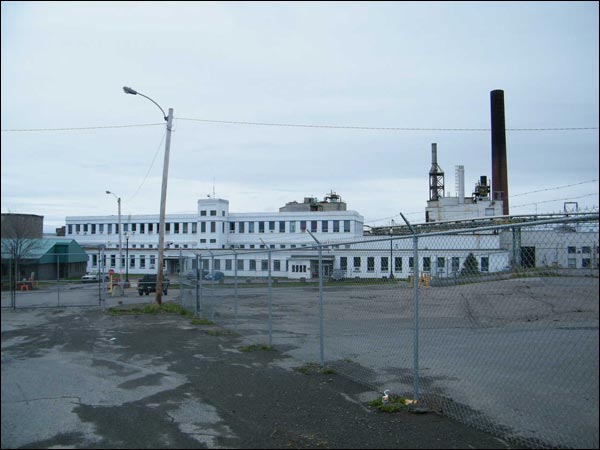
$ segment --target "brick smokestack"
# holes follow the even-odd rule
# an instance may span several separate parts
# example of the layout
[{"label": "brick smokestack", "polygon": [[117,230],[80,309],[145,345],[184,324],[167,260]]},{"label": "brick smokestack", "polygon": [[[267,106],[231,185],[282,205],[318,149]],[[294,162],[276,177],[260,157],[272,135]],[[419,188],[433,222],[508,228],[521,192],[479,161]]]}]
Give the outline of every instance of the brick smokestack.
[{"label": "brick smokestack", "polygon": [[503,215],[509,215],[508,185],[505,124],[504,90],[494,90],[490,92],[491,108],[491,133],[492,155],[492,200],[503,200]]}]

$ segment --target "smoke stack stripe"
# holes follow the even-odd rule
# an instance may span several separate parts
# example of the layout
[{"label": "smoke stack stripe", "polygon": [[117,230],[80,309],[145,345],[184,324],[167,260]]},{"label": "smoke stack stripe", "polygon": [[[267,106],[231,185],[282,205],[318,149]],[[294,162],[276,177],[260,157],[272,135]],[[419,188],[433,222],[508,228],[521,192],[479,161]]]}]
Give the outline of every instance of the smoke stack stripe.
[{"label": "smoke stack stripe", "polygon": [[492,155],[492,200],[503,200],[503,215],[509,215],[508,186],[505,123],[504,90],[494,90],[490,92],[491,108],[491,133]]}]

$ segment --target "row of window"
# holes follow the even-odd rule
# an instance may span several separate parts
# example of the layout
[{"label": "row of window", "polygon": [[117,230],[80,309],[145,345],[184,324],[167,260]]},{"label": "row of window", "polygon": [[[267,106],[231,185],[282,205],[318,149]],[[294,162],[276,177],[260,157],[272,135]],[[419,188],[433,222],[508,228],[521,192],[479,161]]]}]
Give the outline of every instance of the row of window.
[{"label": "row of window", "polygon": [[[303,232],[307,229],[314,233],[327,233],[331,232],[336,233],[343,232],[348,234],[351,230],[351,220],[313,220],[311,221],[249,221],[229,222],[229,229],[230,233],[248,234],[273,232],[290,233]],[[199,222],[165,222],[165,234],[198,234],[198,223],[200,226],[200,233],[216,233],[217,222],[213,221],[208,222],[203,221]],[[78,234],[119,234],[119,223],[108,223],[92,224],[85,223],[81,224],[67,224],[67,235]],[[147,234],[158,233],[159,223],[123,223],[123,233],[130,233]],[[221,223],[221,232],[225,233],[225,222]]]},{"label": "row of window", "polygon": [[[454,257],[450,258],[436,257],[436,271],[441,272],[448,272],[453,273],[460,271],[460,257]],[[155,255],[135,255],[129,257],[129,268],[137,268],[142,269],[155,267],[156,259]],[[258,260],[237,259],[237,270],[243,270],[257,271],[259,266],[261,271],[269,271],[268,259]],[[214,270],[224,270],[229,271],[233,270],[233,259],[214,259]],[[103,256],[103,264],[106,268],[108,255],[108,267],[115,268],[118,255],[112,254]],[[379,270],[384,273],[390,270],[388,257],[379,257]],[[352,257],[352,271],[361,271],[363,257]],[[375,272],[376,257],[366,257],[367,272]],[[394,272],[403,272],[403,257],[394,257]],[[483,255],[480,259],[480,271],[489,271],[489,257]],[[422,271],[431,272],[431,257],[422,257]],[[283,261],[288,271],[288,261],[273,260],[273,271],[281,271]],[[348,262],[350,257],[340,257],[340,270],[349,271]],[[306,265],[294,264],[291,268],[292,272],[306,272]],[[93,267],[98,266],[99,257],[94,253],[91,257]],[[414,264],[414,257],[408,257],[408,268],[412,271]],[[203,267],[209,270],[209,259],[203,259]],[[121,267],[125,267],[126,257],[121,257]]]}]

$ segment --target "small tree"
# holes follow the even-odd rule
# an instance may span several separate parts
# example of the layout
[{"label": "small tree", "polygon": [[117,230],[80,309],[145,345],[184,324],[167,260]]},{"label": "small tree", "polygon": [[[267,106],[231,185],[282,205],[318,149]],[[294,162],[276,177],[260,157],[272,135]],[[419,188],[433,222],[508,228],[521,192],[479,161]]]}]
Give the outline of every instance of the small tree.
[{"label": "small tree", "polygon": [[471,276],[480,274],[477,259],[471,251],[468,255],[463,265],[461,272],[461,276]]}]

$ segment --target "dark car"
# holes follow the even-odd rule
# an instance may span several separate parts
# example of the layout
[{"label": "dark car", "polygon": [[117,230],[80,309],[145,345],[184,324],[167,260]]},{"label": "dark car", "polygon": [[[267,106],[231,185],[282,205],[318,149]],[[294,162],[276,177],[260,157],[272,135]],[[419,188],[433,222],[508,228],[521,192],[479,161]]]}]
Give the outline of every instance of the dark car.
[{"label": "dark car", "polygon": [[[144,294],[148,295],[152,292],[156,292],[157,274],[147,274],[138,280],[138,284],[137,288],[140,296]],[[167,277],[163,276],[163,280],[162,289],[164,295],[167,295],[169,285],[170,281]]]},{"label": "dark car", "polygon": [[220,271],[214,271],[213,273],[209,273],[204,276],[205,281],[206,280],[210,280],[219,281],[224,279],[224,273]]}]

